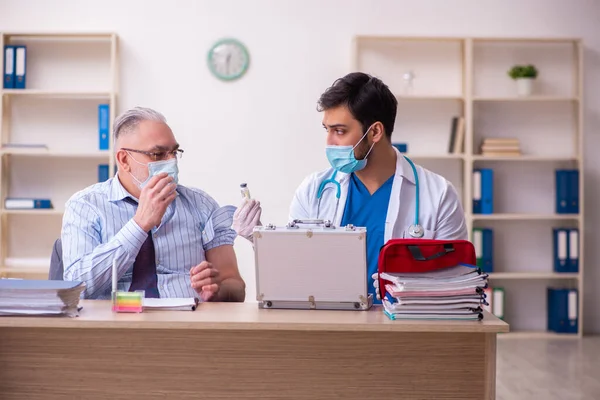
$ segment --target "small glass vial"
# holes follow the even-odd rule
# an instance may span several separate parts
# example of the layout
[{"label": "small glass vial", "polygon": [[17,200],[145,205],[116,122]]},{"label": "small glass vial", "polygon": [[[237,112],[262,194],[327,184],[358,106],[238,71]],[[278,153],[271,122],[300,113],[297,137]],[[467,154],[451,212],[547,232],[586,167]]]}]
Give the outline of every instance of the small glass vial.
[{"label": "small glass vial", "polygon": [[244,199],[244,197],[247,198],[249,201],[251,198],[250,193],[246,183],[241,183],[240,186],[241,190],[241,194]]}]

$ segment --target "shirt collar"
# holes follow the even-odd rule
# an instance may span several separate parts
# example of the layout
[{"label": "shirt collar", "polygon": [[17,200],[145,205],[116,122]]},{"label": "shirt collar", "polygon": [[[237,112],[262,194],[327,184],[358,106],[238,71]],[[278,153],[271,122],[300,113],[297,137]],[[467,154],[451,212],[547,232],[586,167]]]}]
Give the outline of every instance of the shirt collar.
[{"label": "shirt collar", "polygon": [[128,197],[130,197],[137,201],[138,199],[127,191],[123,186],[120,181],[118,176],[118,172],[116,173],[111,183],[109,188],[108,199],[109,201],[114,202],[122,200]]},{"label": "shirt collar", "polygon": [[396,175],[401,176],[409,181],[415,185],[415,175],[411,166],[404,156],[400,153],[396,147],[393,147],[394,151],[395,151],[397,156],[396,165]]}]

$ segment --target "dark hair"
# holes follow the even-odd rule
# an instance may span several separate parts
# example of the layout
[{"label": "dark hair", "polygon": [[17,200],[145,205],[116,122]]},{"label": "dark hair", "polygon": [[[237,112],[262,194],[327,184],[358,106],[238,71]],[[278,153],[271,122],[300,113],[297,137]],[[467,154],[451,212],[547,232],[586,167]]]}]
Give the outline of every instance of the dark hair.
[{"label": "dark hair", "polygon": [[343,105],[347,106],[354,118],[360,122],[364,130],[374,123],[379,121],[383,124],[386,136],[390,139],[394,128],[398,101],[389,89],[380,79],[364,73],[358,72],[353,72],[335,81],[321,96],[318,102],[318,111],[322,111]]}]

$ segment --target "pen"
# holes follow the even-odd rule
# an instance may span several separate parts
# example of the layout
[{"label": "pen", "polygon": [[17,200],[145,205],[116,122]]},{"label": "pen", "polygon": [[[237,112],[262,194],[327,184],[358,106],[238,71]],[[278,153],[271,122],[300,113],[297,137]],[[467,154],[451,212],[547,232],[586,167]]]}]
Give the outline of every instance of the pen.
[{"label": "pen", "polygon": [[116,292],[117,288],[117,268],[116,259],[117,258],[113,259],[112,270],[112,292]]}]

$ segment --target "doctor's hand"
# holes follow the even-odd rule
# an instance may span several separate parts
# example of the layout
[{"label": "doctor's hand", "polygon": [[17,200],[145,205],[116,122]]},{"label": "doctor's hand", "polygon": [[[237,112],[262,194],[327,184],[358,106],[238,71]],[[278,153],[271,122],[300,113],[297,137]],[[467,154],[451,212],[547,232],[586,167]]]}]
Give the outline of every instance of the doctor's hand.
[{"label": "doctor's hand", "polygon": [[378,300],[382,300],[381,299],[379,288],[379,280],[378,273],[374,273],[371,277],[374,279],[373,284],[376,295],[376,299]]},{"label": "doctor's hand", "polygon": [[208,301],[215,297],[219,290],[220,285],[219,272],[212,264],[206,261],[202,261],[201,263],[190,270],[191,281],[191,285],[201,297],[203,301]]},{"label": "doctor's hand", "polygon": [[253,243],[253,238],[252,234],[255,226],[261,226],[260,217],[261,217],[262,209],[260,205],[260,202],[254,199],[250,199],[244,198],[241,205],[236,210],[233,217],[233,228],[237,233],[238,235],[243,237]]}]

